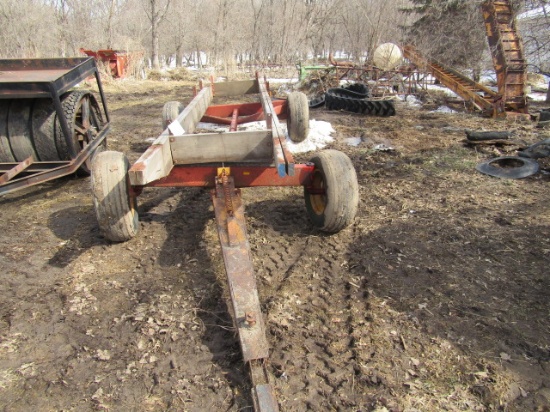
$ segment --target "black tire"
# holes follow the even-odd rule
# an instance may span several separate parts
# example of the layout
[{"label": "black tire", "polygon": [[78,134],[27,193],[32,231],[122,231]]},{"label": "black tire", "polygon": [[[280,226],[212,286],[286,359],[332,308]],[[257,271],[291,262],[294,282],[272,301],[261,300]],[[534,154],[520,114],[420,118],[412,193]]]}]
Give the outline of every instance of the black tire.
[{"label": "black tire", "polygon": [[34,99],[32,111],[31,128],[32,126],[32,138],[38,156],[41,161],[56,161],[61,160],[57,151],[55,139],[55,130],[56,112],[52,100],[48,98],[42,99]]},{"label": "black tire", "polygon": [[8,114],[9,110],[10,100],[0,100],[0,163],[6,163],[15,162],[15,158],[13,154],[9,143],[8,134]]},{"label": "black tire", "polygon": [[12,99],[10,104],[8,116],[8,136],[10,147],[16,161],[20,162],[31,156],[35,160],[39,160],[38,156],[34,148],[31,135],[31,117],[32,99]]},{"label": "black tire", "polygon": [[[93,140],[96,138],[104,123],[100,109],[96,99],[89,91],[71,91],[62,96],[62,106],[65,117],[72,135],[68,142],[73,151],[77,154]],[[60,119],[57,119],[55,127],[55,140],[60,160],[71,160],[70,150],[61,127]],[[90,175],[91,167],[91,163],[94,153],[92,153],[84,163],[80,167],[77,174],[85,176]],[[97,148],[96,153],[104,150],[106,146],[106,140],[104,140],[101,147]]]},{"label": "black tire", "polygon": [[324,93],[323,95],[315,97],[308,101],[308,105],[310,109],[318,108],[323,106],[325,103],[325,98]]},{"label": "black tire", "polygon": [[369,97],[370,95],[368,87],[364,84],[360,83],[352,83],[343,88],[345,89],[354,92],[362,96],[363,97]]},{"label": "black tire", "polygon": [[348,156],[337,150],[325,150],[316,154],[311,160],[315,167],[310,186],[304,186],[304,194],[306,209],[309,217],[314,226],[325,232],[336,233],[351,224],[358,210],[359,196],[359,188],[356,173],[352,163]]},{"label": "black tire", "polygon": [[537,161],[532,159],[514,156],[505,156],[501,157],[498,157],[481,163],[476,166],[476,170],[484,174],[495,177],[507,179],[519,179],[527,177],[537,173],[539,169],[539,165]]},{"label": "black tire", "polygon": [[309,105],[306,94],[299,92],[293,92],[289,94],[287,102],[288,106],[288,112],[287,123],[289,136],[292,141],[298,143],[303,141],[307,138],[309,131]]},{"label": "black tire", "polygon": [[163,105],[162,119],[163,131],[175,120],[184,109],[183,104],[177,101],[169,101]]},{"label": "black tire", "polygon": [[139,219],[136,198],[130,196],[130,187],[128,177],[129,162],[123,153],[112,151],[105,151],[95,155],[92,161],[91,177],[93,196],[93,201],[100,230],[103,236],[107,239],[114,242],[121,242],[129,240],[135,236],[139,229]]}]

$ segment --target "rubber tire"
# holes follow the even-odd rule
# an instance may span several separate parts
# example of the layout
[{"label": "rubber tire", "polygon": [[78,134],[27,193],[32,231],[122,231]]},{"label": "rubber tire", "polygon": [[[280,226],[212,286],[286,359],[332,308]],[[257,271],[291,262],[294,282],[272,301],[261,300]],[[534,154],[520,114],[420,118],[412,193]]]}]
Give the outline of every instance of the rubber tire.
[{"label": "rubber tire", "polygon": [[296,143],[304,141],[307,137],[309,133],[309,105],[307,97],[304,93],[298,92],[291,92],[288,96],[287,105],[288,103],[288,111],[287,124],[289,136],[292,141]]},{"label": "rubber tire", "polygon": [[[85,99],[89,99],[90,120],[93,118],[92,111],[94,112],[97,120],[94,127],[98,130],[103,127],[103,121],[99,105],[93,94],[88,91],[72,91],[62,95],[61,102],[64,115],[67,120],[69,128],[73,134],[69,142],[73,149],[77,154],[82,150],[87,143],[87,141],[80,142],[75,129],[78,119],[82,114],[82,103]],[[60,121],[56,117],[55,132],[55,142],[60,160],[71,160],[69,148],[62,130]],[[78,169],[77,174],[81,176],[88,176],[91,172],[91,159],[94,154],[92,153],[86,161]],[[99,146],[96,152],[101,151],[106,148],[106,140],[104,140],[101,149]]]},{"label": "rubber tire", "polygon": [[32,113],[31,125],[32,129],[32,138],[38,156],[41,161],[56,161],[61,160],[56,147],[55,134],[55,124],[57,115],[52,100],[48,98],[34,99]]},{"label": "rubber tire", "polygon": [[[495,177],[506,179],[519,179],[527,177],[537,173],[539,169],[539,165],[537,161],[532,159],[515,156],[505,156],[501,157],[497,157],[481,163],[476,166],[476,170],[484,174]],[[512,162],[516,162],[522,166],[503,167],[493,166],[493,163],[498,164],[509,163]]]},{"label": "rubber tire", "polygon": [[169,101],[164,104],[162,114],[162,120],[163,130],[165,130],[179,115],[184,109],[183,104],[177,101]]},{"label": "rubber tire", "polygon": [[95,155],[92,161],[91,178],[94,205],[97,219],[101,233],[105,238],[113,242],[123,242],[131,239],[139,232],[139,219],[136,199],[130,197],[130,188],[128,176],[129,162],[123,153],[112,151],[105,151]]},{"label": "rubber tire", "polygon": [[12,99],[10,104],[8,116],[8,137],[11,149],[15,159],[18,162],[23,161],[29,157],[31,157],[35,160],[39,160],[32,141],[31,132],[31,117],[32,99]]},{"label": "rubber tire", "polygon": [[0,163],[8,163],[15,162],[15,158],[13,154],[9,143],[8,134],[8,115],[10,103],[10,100],[0,100]]},{"label": "rubber tire", "polygon": [[314,226],[325,232],[332,233],[338,232],[351,224],[357,213],[359,201],[359,189],[356,172],[350,158],[342,152],[335,150],[325,150],[318,153],[310,160],[315,166],[312,178],[312,189],[325,189],[325,194],[311,194],[308,187],[304,185],[304,194],[306,209],[309,217]]}]

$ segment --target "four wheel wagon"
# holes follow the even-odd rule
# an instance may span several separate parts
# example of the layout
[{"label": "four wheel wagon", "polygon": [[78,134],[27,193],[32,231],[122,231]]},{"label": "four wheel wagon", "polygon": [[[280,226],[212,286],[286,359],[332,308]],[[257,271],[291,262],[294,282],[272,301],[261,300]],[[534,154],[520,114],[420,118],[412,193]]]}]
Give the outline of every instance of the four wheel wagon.
[{"label": "four wheel wagon", "polygon": [[[307,99],[302,93],[294,92],[285,100],[271,100],[268,81],[257,79],[249,81],[214,83],[202,87],[186,108],[178,102],[166,102],[163,111],[164,131],[131,167],[123,153],[106,151],[95,156],[92,163],[92,184],[95,209],[101,232],[108,239],[115,242],[128,240],[137,234],[139,227],[136,199],[144,187],[195,187],[210,188],[231,298],[232,316],[239,338],[244,360],[250,369],[256,411],[276,411],[278,408],[265,364],[268,357],[268,344],[256,285],[241,196],[241,188],[259,186],[303,186],[306,209],[312,223],[321,230],[332,233],[337,232],[349,225],[355,217],[358,205],[358,186],[356,174],[351,161],[344,153],[334,150],[327,150],[316,153],[308,163],[296,163],[287,147],[284,133],[279,119],[286,119],[290,138],[294,141],[301,141],[307,137],[309,125],[309,111]],[[259,101],[255,103],[211,105],[214,96],[234,96],[253,93],[259,95]],[[200,120],[228,125],[228,131],[220,133],[195,133]],[[259,120],[265,121],[265,129],[260,131],[237,131],[239,124]]]}]

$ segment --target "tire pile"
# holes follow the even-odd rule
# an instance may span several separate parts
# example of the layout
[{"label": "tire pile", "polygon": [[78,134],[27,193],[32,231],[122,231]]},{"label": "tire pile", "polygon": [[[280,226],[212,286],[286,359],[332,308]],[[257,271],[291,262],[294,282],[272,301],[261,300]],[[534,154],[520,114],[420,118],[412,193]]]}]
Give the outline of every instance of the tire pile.
[{"label": "tire pile", "polygon": [[393,116],[396,114],[393,100],[377,100],[371,99],[368,88],[363,84],[356,83],[342,88],[330,88],[323,97],[311,100],[309,104],[311,108],[321,107],[324,103],[328,110],[341,110],[356,113],[379,116]]},{"label": "tire pile", "polygon": [[62,161],[71,160],[71,148],[76,154],[83,148],[76,131],[83,128],[83,113],[82,104],[85,99],[89,101],[88,116],[95,131],[99,130],[103,124],[102,114],[95,98],[89,91],[71,91],[61,96],[61,104],[70,130],[75,133],[68,143],[61,128],[61,123],[56,112],[52,99],[48,98],[26,99],[10,99],[0,100],[0,162],[10,163],[23,161],[30,156],[36,161]]}]

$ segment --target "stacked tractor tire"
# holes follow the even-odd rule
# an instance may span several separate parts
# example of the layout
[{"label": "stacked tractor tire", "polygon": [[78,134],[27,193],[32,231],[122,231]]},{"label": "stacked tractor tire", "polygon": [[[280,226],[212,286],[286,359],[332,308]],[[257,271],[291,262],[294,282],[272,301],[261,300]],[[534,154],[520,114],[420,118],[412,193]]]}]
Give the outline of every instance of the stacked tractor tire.
[{"label": "stacked tractor tire", "polygon": [[71,160],[71,152],[78,154],[87,142],[89,130],[93,134],[102,127],[103,121],[100,108],[94,96],[89,91],[71,91],[60,97],[62,109],[72,135],[68,142],[65,137],[55,108],[52,99],[48,98],[24,99],[10,99],[0,100],[0,163],[20,162],[30,157],[37,161],[64,161]]},{"label": "stacked tractor tire", "polygon": [[332,88],[328,89],[324,96],[310,100],[310,107],[313,108],[319,107],[325,104],[328,110],[339,110],[369,115],[380,116],[393,116],[396,114],[393,100],[389,100],[371,99],[368,88],[363,84],[357,83],[341,88]]}]

